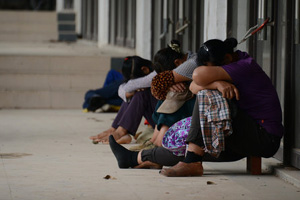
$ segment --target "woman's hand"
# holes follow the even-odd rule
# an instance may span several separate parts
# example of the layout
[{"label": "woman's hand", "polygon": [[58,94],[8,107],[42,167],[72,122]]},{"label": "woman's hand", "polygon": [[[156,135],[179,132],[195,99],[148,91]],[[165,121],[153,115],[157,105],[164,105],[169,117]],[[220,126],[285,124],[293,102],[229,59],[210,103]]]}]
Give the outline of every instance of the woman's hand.
[{"label": "woman's hand", "polygon": [[181,82],[182,83],[177,83],[173,85],[170,87],[170,91],[177,92],[182,92],[186,90],[186,85],[185,84]]},{"label": "woman's hand", "polygon": [[144,89],[146,88],[141,88],[136,90],[137,92],[142,91],[146,90]]},{"label": "woman's hand", "polygon": [[226,98],[231,99],[235,97],[238,101],[239,99],[239,92],[237,88],[231,83],[224,81],[217,81],[215,82],[216,86],[216,89],[220,91],[221,92],[223,97]]},{"label": "woman's hand", "polygon": [[125,94],[127,99],[129,99],[133,97],[136,91],[132,92],[126,92],[126,94]]},{"label": "woman's hand", "polygon": [[130,92],[126,92],[126,98],[129,99],[133,97],[136,92],[143,91],[145,90],[145,88],[142,88],[138,89],[136,91]]}]

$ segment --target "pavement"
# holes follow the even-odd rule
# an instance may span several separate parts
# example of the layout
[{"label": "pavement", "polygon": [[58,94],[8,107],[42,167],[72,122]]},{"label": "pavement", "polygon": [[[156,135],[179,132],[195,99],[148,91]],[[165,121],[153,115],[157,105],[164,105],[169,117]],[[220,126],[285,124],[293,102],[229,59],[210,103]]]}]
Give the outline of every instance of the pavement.
[{"label": "pavement", "polygon": [[[263,174],[258,176],[250,175],[246,170],[246,159],[235,162],[225,163],[204,163],[204,175],[200,177],[192,177],[170,178],[160,175],[158,170],[134,169],[119,169],[115,158],[108,145],[101,144],[93,145],[88,136],[94,135],[106,129],[108,129],[117,113],[83,113],[78,105],[78,109],[71,110],[63,109],[58,110],[30,109],[0,109],[0,200],[120,200],[146,200],[158,199],[162,200],[205,199],[214,200],[223,199],[236,200],[245,199],[296,200],[300,199],[300,171],[292,168],[283,167],[279,161],[274,159],[263,159]],[[34,17],[34,13],[2,13],[1,30],[5,36],[0,39],[0,56],[20,55],[49,56],[116,56],[133,55],[135,51],[123,48],[107,46],[99,48],[96,43],[80,40],[74,43],[59,42],[55,40],[56,34],[50,36],[46,35],[42,41],[33,30],[37,29],[38,33],[44,32],[44,29],[39,30],[40,24],[31,28],[35,24],[29,20],[27,25],[20,19],[49,19],[48,15],[41,17]],[[15,25],[6,19],[16,19]],[[124,145],[127,149],[134,144],[134,140],[131,144]],[[35,40],[22,39],[21,35]],[[141,123],[140,131],[146,128]],[[56,19],[54,14],[53,22]]]},{"label": "pavement", "polygon": [[[116,113],[84,113],[80,110],[51,110],[1,109],[0,114],[0,200],[71,200],[75,199],[86,200],[100,199],[105,200],[121,200],[180,199],[208,199],[212,200],[225,199],[236,200],[245,199],[296,200],[300,199],[300,187],[287,182],[276,176],[276,169],[288,170],[282,167],[276,159],[263,159],[263,174],[258,176],[247,173],[245,159],[236,162],[224,163],[204,163],[204,175],[200,177],[191,177],[171,178],[160,175],[158,170],[136,169],[119,169],[116,161],[108,145],[101,144],[93,145],[88,136],[94,135],[108,128],[116,115]],[[289,170],[296,173],[292,177],[299,175],[299,170]],[[123,145],[127,148],[134,145],[134,140],[131,144]],[[140,130],[144,128],[141,123]]]}]

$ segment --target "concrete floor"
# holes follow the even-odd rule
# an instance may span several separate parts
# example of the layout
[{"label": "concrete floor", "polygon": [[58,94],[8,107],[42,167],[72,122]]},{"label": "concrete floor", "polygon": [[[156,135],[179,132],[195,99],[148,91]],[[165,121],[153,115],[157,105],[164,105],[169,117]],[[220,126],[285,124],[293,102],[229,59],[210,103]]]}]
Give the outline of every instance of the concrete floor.
[{"label": "concrete floor", "polygon": [[[295,179],[300,180],[299,170],[291,170],[287,168],[277,173],[281,178],[294,183],[293,185],[282,180],[271,173],[271,166],[281,165],[275,159],[263,159],[263,168],[264,174],[260,176],[249,175],[246,171],[246,161],[242,160],[238,162],[226,163],[204,163],[204,177],[167,178],[159,174],[157,170],[129,169],[119,169],[116,161],[108,145],[93,145],[88,137],[108,128],[116,114],[115,113],[105,114],[84,113],[79,110],[9,110],[1,109],[0,115],[0,200],[71,200],[75,199],[84,200],[106,200],[111,199],[116,200],[181,199],[207,199],[211,200],[222,199],[238,200],[243,199],[267,199],[274,200],[278,199],[293,200],[300,199],[300,181],[292,181]],[[122,48],[117,48],[108,46],[100,48],[93,42],[79,41],[75,43],[60,43],[55,40],[56,34],[39,38],[36,33],[28,30],[33,30],[29,24],[20,23],[25,31],[21,35],[19,22],[13,25],[7,19],[13,19],[13,16],[23,20],[29,17],[18,17],[21,13],[6,13],[0,12],[4,17],[0,18],[1,28],[0,32],[6,35],[0,38],[0,56],[20,55],[49,56],[120,56],[133,55],[135,51]],[[24,35],[29,37],[25,39],[20,37]],[[104,179],[108,174],[111,179]],[[123,145],[127,147],[135,144]],[[32,17],[37,20],[41,17]],[[48,16],[43,18],[48,20]]]},{"label": "concrete floor", "polygon": [[[208,199],[212,200],[219,199],[264,199],[281,200],[300,199],[300,188],[286,182],[270,173],[270,166],[281,165],[275,159],[263,159],[263,164],[264,175],[254,176],[247,173],[245,169],[246,161],[242,160],[238,162],[226,163],[204,163],[204,177],[167,178],[159,174],[157,170],[131,169],[119,169],[115,159],[108,145],[93,145],[88,137],[108,128],[116,114],[112,113],[107,114],[83,113],[79,110],[0,110],[0,156],[1,160],[0,173],[0,200],[47,200],[60,199],[67,200],[78,199],[87,200],[99,199],[103,200],[110,199],[134,200],[159,199]],[[106,175],[111,175],[111,179],[104,179]],[[135,144],[123,145],[127,147]]]}]

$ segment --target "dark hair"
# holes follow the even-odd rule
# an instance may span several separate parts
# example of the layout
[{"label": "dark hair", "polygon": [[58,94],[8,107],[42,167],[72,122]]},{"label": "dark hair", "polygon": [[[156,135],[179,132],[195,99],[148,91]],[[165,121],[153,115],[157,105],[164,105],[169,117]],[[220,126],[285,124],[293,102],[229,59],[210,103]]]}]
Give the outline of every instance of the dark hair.
[{"label": "dark hair", "polygon": [[176,59],[180,59],[184,58],[185,54],[181,52],[180,48],[180,44],[179,41],[176,40],[172,40],[170,45],[168,45],[168,47],[162,49],[157,52],[154,57],[154,63],[153,61],[154,70],[158,73],[169,70],[172,70],[176,68],[176,66],[174,62]]},{"label": "dark hair", "polygon": [[216,39],[209,40],[204,43],[199,49],[197,53],[197,64],[200,65],[206,65],[206,62],[211,62],[215,65],[221,66],[223,64],[224,58],[226,54],[232,54],[234,51],[234,49],[237,45],[237,40],[234,38],[229,38],[224,41],[223,41]]},{"label": "dark hair", "polygon": [[152,63],[150,60],[144,59],[138,56],[129,56],[124,59],[124,60],[122,68],[122,73],[126,82],[130,80],[131,79],[133,79],[145,76],[145,75],[141,68],[144,66],[148,67],[151,73],[153,70]]}]

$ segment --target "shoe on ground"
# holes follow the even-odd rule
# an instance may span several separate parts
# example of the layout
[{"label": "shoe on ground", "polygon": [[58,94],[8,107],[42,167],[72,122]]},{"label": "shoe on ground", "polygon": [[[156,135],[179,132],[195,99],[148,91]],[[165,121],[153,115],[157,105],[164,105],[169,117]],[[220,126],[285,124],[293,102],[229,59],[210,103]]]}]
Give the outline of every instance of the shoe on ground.
[{"label": "shoe on ground", "polygon": [[87,108],[88,111],[94,112],[98,109],[102,107],[102,106],[106,104],[106,101],[101,97],[99,96],[95,96],[91,98],[89,102],[89,106]]},{"label": "shoe on ground", "polygon": [[118,112],[120,108],[120,106],[113,105],[107,104],[105,104],[96,110],[95,111],[95,112],[100,113],[116,112]]}]

